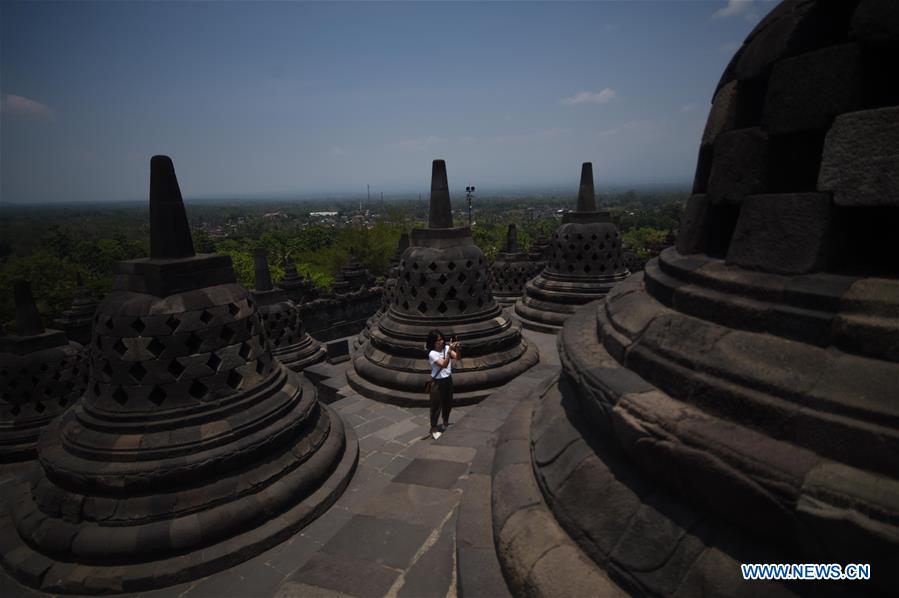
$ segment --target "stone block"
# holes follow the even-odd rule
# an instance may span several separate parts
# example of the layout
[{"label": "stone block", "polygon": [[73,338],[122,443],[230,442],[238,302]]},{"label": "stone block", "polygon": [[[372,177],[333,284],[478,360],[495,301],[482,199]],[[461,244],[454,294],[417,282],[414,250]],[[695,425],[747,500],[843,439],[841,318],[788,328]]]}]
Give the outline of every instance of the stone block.
[{"label": "stone block", "polygon": [[732,81],[722,87],[716,92],[701,140],[701,146],[712,145],[719,134],[733,129],[735,124],[737,89],[737,81]]},{"label": "stone block", "polygon": [[707,193],[709,201],[739,203],[746,196],[764,192],[766,188],[768,161],[768,136],[761,128],[747,128],[720,134],[714,144],[714,153]]},{"label": "stone block", "polygon": [[678,252],[684,255],[702,253],[705,248],[708,200],[705,194],[694,194],[688,199],[677,237],[676,244]]},{"label": "stone block", "polygon": [[899,40],[899,4],[893,0],[861,0],[853,14],[849,33],[850,39],[858,40],[870,45],[881,45],[896,44]]},{"label": "stone block", "polygon": [[802,274],[822,269],[825,264],[827,243],[832,211],[830,195],[821,193],[793,193],[789,194],[755,195],[747,197],[744,201],[727,256],[727,262],[742,267],[783,274]]},{"label": "stone block", "polygon": [[607,574],[590,561],[576,548],[568,543],[550,550],[534,564],[526,583],[530,595],[583,596],[600,596],[604,598],[624,597],[628,594],[610,580]]},{"label": "stone block", "polygon": [[899,206],[899,106],[843,114],[837,118],[826,136],[818,182],[818,190],[832,192],[837,206]]},{"label": "stone block", "polygon": [[812,129],[826,129],[835,116],[856,109],[860,102],[860,89],[862,53],[859,44],[849,43],[822,49],[778,62],[774,68],[768,84],[764,108],[763,121],[770,134],[791,132]]}]

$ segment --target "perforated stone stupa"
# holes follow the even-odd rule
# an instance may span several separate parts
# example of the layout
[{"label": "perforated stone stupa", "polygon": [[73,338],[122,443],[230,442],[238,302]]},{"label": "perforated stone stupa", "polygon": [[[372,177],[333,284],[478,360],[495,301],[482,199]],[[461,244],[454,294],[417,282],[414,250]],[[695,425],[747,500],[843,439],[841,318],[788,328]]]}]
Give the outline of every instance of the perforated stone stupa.
[{"label": "perforated stone stupa", "polygon": [[12,513],[0,521],[0,557],[4,568],[24,584],[52,593],[92,593],[133,592],[183,582],[232,566],[289,537],[328,507],[342,491],[354,468],[359,448],[353,434],[329,408],[317,402],[313,388],[273,357],[254,298],[236,280],[229,256],[195,254],[178,184],[170,158],[156,155],[151,162],[150,202],[151,258],[119,262],[114,288],[97,309],[89,387],[78,404],[50,424],[38,447],[40,466],[32,482],[3,490]]},{"label": "perforated stone stupa", "polygon": [[10,462],[31,459],[36,455],[35,448],[40,434],[50,421],[76,402],[85,388],[87,368],[83,346],[69,340],[61,330],[47,330],[43,326],[28,283],[18,280],[14,285],[16,312],[16,333],[0,336],[0,462]]},{"label": "perforated stone stupa", "polygon": [[365,326],[358,336],[354,340],[354,348],[360,347],[370,336],[370,332],[387,310],[396,292],[397,279],[399,274],[399,267],[402,255],[409,246],[409,237],[408,233],[402,233],[398,242],[397,249],[394,254],[390,259],[388,273],[385,281],[381,304],[377,312],[367,321]]},{"label": "perforated stone stupa", "polygon": [[76,286],[71,306],[60,315],[52,324],[64,332],[68,338],[83,345],[89,345],[91,338],[93,321],[98,303],[90,291],[84,284],[81,274],[76,275]]},{"label": "perforated stone stupa", "polygon": [[[699,154],[695,194],[690,200],[676,243],[597,303],[579,311],[566,322],[558,343],[564,374],[539,400],[535,413],[521,415],[531,439],[524,471],[536,472],[536,497],[552,510],[529,535],[536,538],[558,523],[582,560],[567,576],[609,578],[632,595],[890,595],[899,584],[899,265],[895,251],[899,217],[899,96],[889,73],[898,72],[899,26],[895,2],[784,1],[753,30],[729,65],[715,94]],[[868,563],[871,577],[867,581],[768,583],[742,581],[739,563]],[[494,467],[494,523],[497,540],[524,534],[507,515],[534,493],[522,484],[516,492],[495,491],[514,471]],[[516,591],[539,565],[527,560],[531,547],[501,551],[502,566]]]},{"label": "perforated stone stupa", "polygon": [[553,234],[549,260],[542,272],[526,283],[524,292],[515,304],[515,314],[525,327],[542,332],[554,333],[560,330],[562,324],[579,306],[602,297],[615,285],[629,275],[622,259],[620,236],[609,212],[596,210],[592,163],[583,163],[576,211],[566,214],[563,224]]},{"label": "perforated stone stupa", "polygon": [[370,338],[354,361],[354,370],[347,373],[350,385],[363,395],[383,401],[409,405],[428,404],[423,388],[430,375],[430,368],[426,357],[425,342],[429,329],[438,328],[446,335],[458,335],[463,345],[462,359],[453,366],[454,394],[457,404],[480,401],[496,388],[536,364],[539,353],[522,338],[519,327],[504,315],[490,293],[488,263],[482,252],[474,245],[469,227],[453,227],[445,163],[435,159],[432,169],[429,228],[413,230],[410,235],[410,246],[403,254],[399,267],[397,288],[387,311],[372,330]]},{"label": "perforated stone stupa", "polygon": [[526,282],[533,274],[534,265],[527,253],[520,251],[517,238],[517,229],[515,224],[508,224],[506,243],[503,251],[499,252],[491,269],[492,280],[491,289],[494,299],[501,307],[512,306],[521,295]]},{"label": "perforated stone stupa", "polygon": [[256,302],[274,356],[283,364],[295,372],[300,372],[306,367],[323,360],[325,356],[325,348],[307,334],[295,302],[288,300],[285,291],[274,287],[272,283],[265,249],[259,248],[254,251],[255,287],[251,293]]},{"label": "perforated stone stupa", "polygon": [[299,276],[295,264],[291,258],[287,257],[284,261],[284,268],[285,274],[276,287],[283,289],[287,293],[287,297],[297,305],[316,299],[318,295],[316,291],[314,283],[308,277],[302,278]]}]

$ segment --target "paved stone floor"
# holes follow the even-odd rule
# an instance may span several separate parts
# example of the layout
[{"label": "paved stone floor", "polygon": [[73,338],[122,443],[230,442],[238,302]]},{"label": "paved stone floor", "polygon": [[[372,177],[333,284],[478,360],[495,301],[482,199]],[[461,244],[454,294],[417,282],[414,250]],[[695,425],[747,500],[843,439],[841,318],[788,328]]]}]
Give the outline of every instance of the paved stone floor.
[{"label": "paved stone floor", "polygon": [[[480,404],[453,409],[449,430],[437,441],[430,439],[427,408],[399,408],[360,397],[346,385],[340,386],[338,400],[330,404],[359,435],[360,462],[347,490],[326,513],[289,540],[236,567],[190,583],[138,594],[149,597],[175,596],[189,598],[375,596],[451,597],[458,595],[456,521],[460,502],[467,486],[490,472],[495,432],[527,390],[556,371],[559,362],[554,336],[526,331],[524,336],[540,349],[541,363]],[[43,595],[24,588],[0,571],[0,597]],[[484,562],[485,590],[491,582],[500,591],[497,567]],[[10,470],[0,475],[0,490],[17,473]]]}]

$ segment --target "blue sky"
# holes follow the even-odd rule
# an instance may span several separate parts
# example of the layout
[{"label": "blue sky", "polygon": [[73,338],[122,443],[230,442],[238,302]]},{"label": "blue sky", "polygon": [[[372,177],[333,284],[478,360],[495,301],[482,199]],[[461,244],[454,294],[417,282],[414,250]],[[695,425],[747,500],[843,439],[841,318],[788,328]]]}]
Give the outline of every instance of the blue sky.
[{"label": "blue sky", "polygon": [[373,194],[428,192],[431,159],[445,158],[453,192],[471,183],[484,190],[528,186],[577,186],[581,161],[593,161],[598,191],[608,186],[687,182],[692,179],[698,145],[714,87],[734,50],[773,3],[759,0],[543,2],[338,2],[3,2],[0,13],[0,202],[24,203],[146,198],[150,155],[162,153],[172,156],[185,198],[364,193],[369,183]]}]

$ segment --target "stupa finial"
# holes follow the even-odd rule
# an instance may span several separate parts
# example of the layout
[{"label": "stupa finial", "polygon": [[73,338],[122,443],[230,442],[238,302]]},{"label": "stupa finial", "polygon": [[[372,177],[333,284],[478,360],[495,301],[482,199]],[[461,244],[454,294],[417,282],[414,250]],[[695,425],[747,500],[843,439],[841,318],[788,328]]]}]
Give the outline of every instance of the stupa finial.
[{"label": "stupa finial", "polygon": [[592,162],[586,162],[582,164],[580,184],[576,212],[595,212],[596,208]]},{"label": "stupa finial", "polygon": [[171,159],[163,155],[156,155],[151,158],[150,196],[150,251],[152,259],[175,259],[191,257],[195,255],[192,239],[182,197]]},{"label": "stupa finial", "polygon": [[429,228],[451,228],[453,225],[450,199],[447,178],[446,165],[444,160],[434,160],[432,164],[432,172],[429,221]]},{"label": "stupa finial", "polygon": [[263,248],[256,248],[254,251],[255,287],[255,291],[268,291],[273,289],[267,258],[267,251]]},{"label": "stupa finial", "polygon": [[14,292],[17,332],[18,336],[34,336],[42,333],[45,331],[32,294],[29,283],[24,280],[17,280],[14,284]]}]

